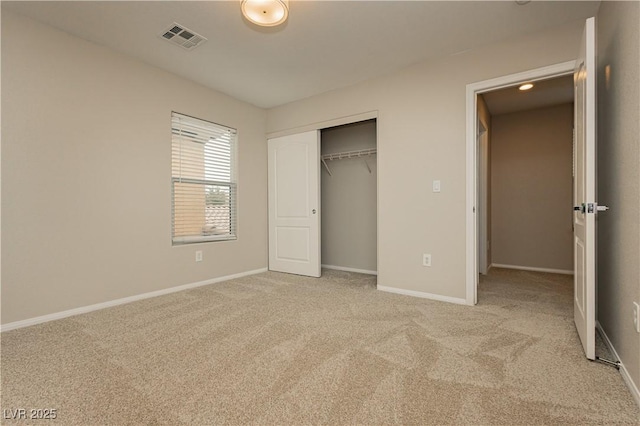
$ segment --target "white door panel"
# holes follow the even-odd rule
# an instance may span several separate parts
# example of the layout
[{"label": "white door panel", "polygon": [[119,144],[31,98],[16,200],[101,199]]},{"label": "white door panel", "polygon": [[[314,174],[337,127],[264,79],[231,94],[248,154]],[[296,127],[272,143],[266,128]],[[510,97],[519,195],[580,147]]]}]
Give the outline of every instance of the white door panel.
[{"label": "white door panel", "polygon": [[575,104],[574,125],[575,129],[574,142],[574,207],[574,215],[574,321],[587,358],[595,360],[595,323],[596,251],[595,242],[597,205],[595,201],[596,195],[596,173],[595,96],[596,92],[595,65],[595,18],[589,18],[586,22],[581,46],[574,74]]},{"label": "white door panel", "polygon": [[316,277],[320,277],[320,137],[319,130],[268,140],[269,168],[268,176],[269,198],[269,270]]},{"label": "white door panel", "polygon": [[[287,227],[277,227],[275,236],[276,240],[276,259],[306,262],[310,261],[309,245],[310,239],[310,233],[308,228],[304,227],[295,227],[289,226]],[[279,240],[281,244],[277,244]]]},{"label": "white door panel", "polygon": [[282,145],[274,152],[275,166],[274,170],[276,187],[274,192],[275,200],[276,216],[279,218],[309,218],[309,175],[311,172],[309,169],[309,147],[305,144],[288,143]]}]

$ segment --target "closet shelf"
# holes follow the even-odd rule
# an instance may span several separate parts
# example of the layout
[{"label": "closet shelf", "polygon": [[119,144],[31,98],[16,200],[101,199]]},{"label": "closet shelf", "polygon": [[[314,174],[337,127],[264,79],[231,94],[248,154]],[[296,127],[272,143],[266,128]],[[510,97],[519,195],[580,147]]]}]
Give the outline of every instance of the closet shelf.
[{"label": "closet shelf", "polygon": [[[366,149],[354,151],[350,151],[337,153],[326,154],[321,156],[321,160],[327,171],[330,176],[332,175],[326,161],[346,159],[353,158],[366,157],[377,154],[377,148],[373,148],[371,149]],[[368,170],[371,174],[371,169],[368,163],[365,158],[363,158]]]}]

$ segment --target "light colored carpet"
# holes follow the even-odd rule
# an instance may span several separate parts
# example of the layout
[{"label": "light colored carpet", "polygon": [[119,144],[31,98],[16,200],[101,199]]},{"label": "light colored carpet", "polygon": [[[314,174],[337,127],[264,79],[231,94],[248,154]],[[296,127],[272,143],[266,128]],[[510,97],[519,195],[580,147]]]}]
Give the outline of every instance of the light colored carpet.
[{"label": "light colored carpet", "polygon": [[4,333],[1,337],[2,409],[57,408],[56,421],[31,421],[35,424],[279,424],[639,424],[640,412],[616,369],[585,360],[572,320],[571,277],[496,269],[480,285],[480,304],[473,308],[375,291],[375,277],[327,270],[320,280],[269,272]]}]

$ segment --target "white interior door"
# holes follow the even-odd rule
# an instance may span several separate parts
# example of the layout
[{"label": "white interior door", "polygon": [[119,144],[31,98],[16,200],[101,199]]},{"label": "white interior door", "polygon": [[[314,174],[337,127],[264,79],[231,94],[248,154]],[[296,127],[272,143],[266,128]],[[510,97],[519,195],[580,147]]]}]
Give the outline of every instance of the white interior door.
[{"label": "white interior door", "polygon": [[269,238],[269,270],[316,277],[321,276],[320,247],[320,131],[313,131],[268,140]]},{"label": "white interior door", "polygon": [[595,236],[596,229],[595,216],[598,210],[595,200],[596,192],[596,172],[595,97],[596,93],[595,64],[595,18],[589,18],[586,22],[579,54],[574,72],[575,104],[574,171],[574,316],[575,324],[587,358],[595,360],[595,315],[596,257]]}]

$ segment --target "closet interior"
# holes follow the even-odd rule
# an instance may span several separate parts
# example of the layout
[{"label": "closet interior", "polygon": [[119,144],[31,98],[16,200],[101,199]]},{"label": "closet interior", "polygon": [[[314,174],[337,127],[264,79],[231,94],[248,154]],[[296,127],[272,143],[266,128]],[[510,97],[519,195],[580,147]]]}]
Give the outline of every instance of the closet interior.
[{"label": "closet interior", "polygon": [[377,274],[377,137],[376,120],[374,119],[321,130],[321,204],[322,208],[321,225],[321,264],[325,268],[372,274]]}]

